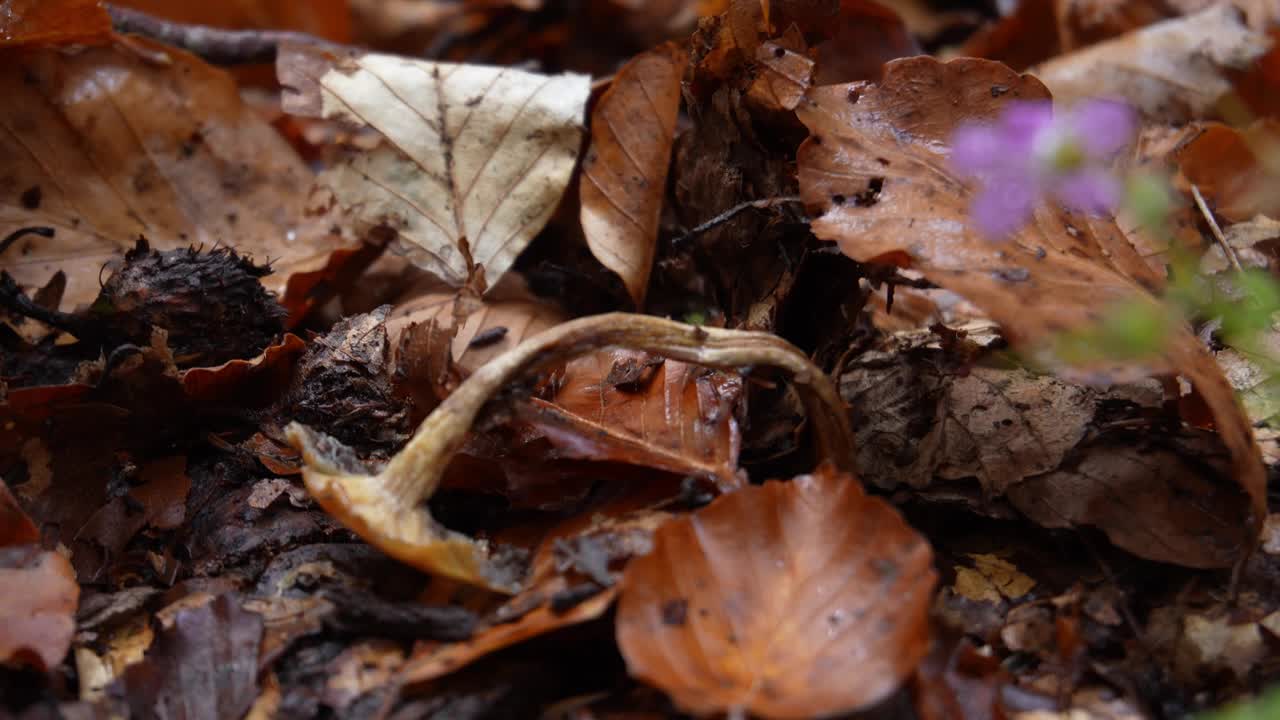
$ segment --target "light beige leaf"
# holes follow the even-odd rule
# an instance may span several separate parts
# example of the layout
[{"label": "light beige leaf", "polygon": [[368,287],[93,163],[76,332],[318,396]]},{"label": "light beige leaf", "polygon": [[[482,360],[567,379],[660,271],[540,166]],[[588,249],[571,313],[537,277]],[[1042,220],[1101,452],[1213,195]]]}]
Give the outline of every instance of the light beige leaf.
[{"label": "light beige leaf", "polygon": [[1176,123],[1212,116],[1217,100],[1232,89],[1231,72],[1244,70],[1269,51],[1271,41],[1266,34],[1250,29],[1237,9],[1225,2],[1195,14],[1161,22],[1079,51],[1063,55],[1031,70],[1051,91],[1056,102],[1068,104],[1087,97],[1108,96],[1124,98],[1149,120]]},{"label": "light beige leaf", "polygon": [[633,58],[621,71],[592,112],[592,146],[584,162],[581,189],[581,220],[587,243],[595,258],[622,278],[637,307],[642,306],[652,266],[680,99],[680,78],[687,60],[685,51],[673,43],[668,43]]},{"label": "light beige leaf", "polygon": [[457,287],[477,279],[483,287],[492,286],[554,212],[572,173],[580,149],[590,77],[573,74],[546,76],[508,68],[430,62],[373,53],[342,59],[311,47],[283,47],[278,62],[285,111],[298,115],[338,120],[377,130],[385,140],[377,149],[355,155],[323,174],[318,182],[330,189],[361,232],[382,224],[398,231],[400,248],[418,265]]}]

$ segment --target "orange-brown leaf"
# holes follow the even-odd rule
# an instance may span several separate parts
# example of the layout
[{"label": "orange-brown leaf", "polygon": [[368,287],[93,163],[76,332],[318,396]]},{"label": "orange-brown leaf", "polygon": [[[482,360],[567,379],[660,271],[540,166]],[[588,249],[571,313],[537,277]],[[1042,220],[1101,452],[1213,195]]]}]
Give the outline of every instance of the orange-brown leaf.
[{"label": "orange-brown leaf", "polygon": [[1230,222],[1243,222],[1260,214],[1273,217],[1280,216],[1280,199],[1274,191],[1275,184],[1280,175],[1280,121],[1269,119],[1257,122],[1244,130],[1217,123],[1206,124],[1201,132],[1174,151],[1173,156],[1180,171],[1180,181],[1188,193],[1192,184],[1203,193],[1216,213]]},{"label": "orange-brown leaf", "polygon": [[742,391],[740,378],[677,361],[654,358],[630,351],[605,351],[570,361],[558,391],[547,400],[533,398],[531,410],[523,416],[547,436],[563,455],[582,459],[615,461],[712,479],[723,490],[737,488],[742,482],[737,465],[741,439],[734,411]]},{"label": "orange-brown leaf", "polygon": [[0,547],[39,542],[39,533],[34,523],[18,503],[17,499],[13,496],[6,483],[0,480]]},{"label": "orange-brown leaf", "polygon": [[581,221],[589,248],[598,260],[622,279],[637,307],[642,306],[653,262],[680,99],[680,79],[687,61],[687,52],[672,42],[636,56],[624,66],[592,112],[591,145],[583,165],[581,188]]},{"label": "orange-brown leaf", "polygon": [[18,228],[41,224],[56,229],[54,238],[29,236],[0,256],[0,265],[22,285],[41,288],[58,269],[67,273],[63,309],[91,302],[98,295],[101,266],[131,248],[141,234],[158,250],[197,245],[230,246],[261,261],[271,260],[276,272],[266,279],[270,288],[280,290],[291,273],[310,263],[322,264],[333,244],[323,232],[312,232],[302,223],[312,173],[278,134],[243,105],[232,78],[185,53],[135,39],[135,43],[169,58],[166,64],[150,62],[121,47],[96,47],[78,53],[5,51],[0,60],[0,91],[6,99],[0,115],[0,184],[15,190],[0,197],[0,237]]},{"label": "orange-brown leaf", "polygon": [[[1100,221],[1086,222],[1061,210],[1041,205],[1032,221],[1011,240],[994,246],[966,224],[971,188],[947,171],[948,137],[963,120],[992,120],[1008,100],[1047,97],[1040,83],[993,62],[965,58],[944,64],[930,58],[915,58],[887,64],[883,82],[814,88],[798,111],[811,133],[798,155],[801,191],[807,205],[819,211],[811,226],[818,237],[838,242],[843,252],[863,263],[905,258],[929,280],[968,299],[996,320],[1016,346],[1037,356],[1058,332],[1085,326],[1100,319],[1116,302],[1156,303],[1139,282],[1150,269],[1132,248],[1117,241],[1115,232],[1101,232]],[[1087,379],[1110,380],[1144,374],[1183,374],[1212,410],[1213,422],[1233,458],[1233,474],[1250,498],[1254,529],[1265,515],[1265,475],[1249,423],[1215,361],[1187,327],[1174,328],[1162,354],[1106,368],[1091,368]]]},{"label": "orange-brown leaf", "polygon": [[23,45],[62,45],[76,43],[104,42],[111,36],[111,21],[101,0],[4,0],[0,5],[0,48]]},{"label": "orange-brown leaf", "polygon": [[631,561],[624,576],[617,620],[617,638],[631,674],[666,691],[683,710],[697,714],[742,710],[764,718],[803,718],[847,712],[868,706],[890,694],[912,673],[929,648],[928,608],[936,580],[930,547],[887,502],[867,496],[854,478],[826,470],[785,483],[772,482],[731,493],[693,514],[670,521],[655,533],[653,553]]}]

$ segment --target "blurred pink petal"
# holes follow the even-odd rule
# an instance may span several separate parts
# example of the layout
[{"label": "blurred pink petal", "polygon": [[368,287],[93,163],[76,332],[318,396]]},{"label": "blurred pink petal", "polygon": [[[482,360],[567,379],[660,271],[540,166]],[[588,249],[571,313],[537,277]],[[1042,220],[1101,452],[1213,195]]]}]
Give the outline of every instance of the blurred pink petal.
[{"label": "blurred pink petal", "polygon": [[1106,160],[1130,143],[1136,130],[1136,117],[1133,109],[1123,103],[1107,100],[1090,100],[1079,105],[1072,109],[1068,121],[1071,131],[1091,160]]},{"label": "blurred pink petal", "polygon": [[971,217],[976,227],[990,239],[1003,239],[1021,227],[1031,216],[1035,202],[1039,193],[1034,182],[1019,182],[1013,178],[1009,178],[1004,181],[988,183],[975,197],[970,208]]},{"label": "blurred pink petal", "polygon": [[1089,167],[1058,179],[1053,189],[1054,194],[1067,208],[1094,214],[1103,214],[1113,211],[1119,201],[1121,193],[1120,183],[1106,168]]}]

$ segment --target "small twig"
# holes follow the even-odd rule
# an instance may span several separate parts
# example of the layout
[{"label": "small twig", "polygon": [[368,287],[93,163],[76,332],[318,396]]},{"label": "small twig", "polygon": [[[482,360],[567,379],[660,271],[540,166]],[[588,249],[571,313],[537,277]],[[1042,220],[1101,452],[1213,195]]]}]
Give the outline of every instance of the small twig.
[{"label": "small twig", "polygon": [[55,234],[54,228],[43,226],[32,226],[17,229],[12,232],[2,240],[0,240],[0,254],[2,254],[19,239],[27,235],[37,235],[46,238],[52,238]]},{"label": "small twig", "polygon": [[1207,222],[1215,238],[1222,247],[1225,254],[1236,271],[1240,273],[1243,269],[1236,254],[1234,249],[1230,246],[1198,187],[1194,183],[1191,187],[1193,196],[1197,205]]},{"label": "small twig", "polygon": [[0,308],[5,308],[20,316],[33,319],[55,329],[66,332],[81,340],[100,341],[104,340],[103,334],[95,329],[93,325],[80,317],[44,307],[31,300],[7,271],[0,271]]},{"label": "small twig", "polygon": [[298,43],[344,51],[352,49],[306,33],[291,31],[259,30],[229,30],[207,26],[175,23],[131,9],[108,4],[107,9],[112,19],[113,27],[117,32],[143,36],[190,52],[213,64],[226,65],[269,63],[275,60],[279,46],[285,43]]},{"label": "small twig", "polygon": [[745,202],[730,208],[725,211],[702,223],[680,236],[673,239],[671,244],[678,246],[714,228],[727,222],[745,210],[753,208],[758,209],[764,209],[787,203],[797,203],[802,201],[799,196],[781,196]]}]

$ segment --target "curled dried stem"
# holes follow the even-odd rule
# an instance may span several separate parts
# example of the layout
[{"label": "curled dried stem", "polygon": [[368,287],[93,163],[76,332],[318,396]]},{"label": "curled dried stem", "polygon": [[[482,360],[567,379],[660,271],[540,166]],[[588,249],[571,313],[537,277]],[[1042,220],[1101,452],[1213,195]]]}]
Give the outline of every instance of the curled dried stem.
[{"label": "curled dried stem", "polygon": [[523,569],[491,552],[487,544],[444,528],[431,517],[423,502],[434,493],[448,461],[461,446],[486,402],[517,377],[596,349],[617,345],[654,353],[680,361],[721,368],[770,365],[791,375],[807,410],[819,456],[849,470],[853,456],[852,435],[844,405],[833,382],[801,352],[781,338],[765,333],[698,327],[646,315],[616,313],[588,317],[564,323],[525,341],[477,370],[424,420],[406,446],[375,475],[364,474],[351,453],[335,441],[294,422],[288,427],[288,439],[303,453],[305,485],[321,505],[367,541],[400,560],[421,569],[504,592],[517,592]]}]

